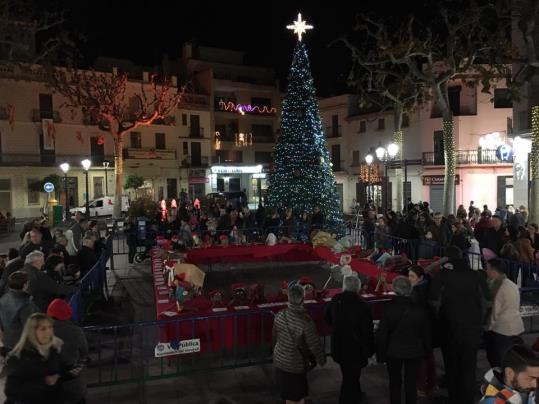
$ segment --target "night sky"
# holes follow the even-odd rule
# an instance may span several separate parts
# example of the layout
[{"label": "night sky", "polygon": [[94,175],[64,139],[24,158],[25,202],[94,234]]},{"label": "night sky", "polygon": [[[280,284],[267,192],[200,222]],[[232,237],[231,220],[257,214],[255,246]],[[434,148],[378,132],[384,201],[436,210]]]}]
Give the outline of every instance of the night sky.
[{"label": "night sky", "polygon": [[315,27],[304,39],[309,49],[313,72],[318,91],[322,96],[346,92],[345,80],[349,70],[349,53],[341,46],[329,46],[330,42],[352,31],[356,14],[360,12],[387,13],[389,7],[394,16],[412,11],[414,1],[408,2],[399,9],[387,2],[368,0],[363,1],[299,2],[243,1],[197,2],[155,0],[135,0],[127,2],[105,0],[77,1],[58,0],[61,8],[67,10],[67,29],[78,31],[87,38],[80,48],[86,64],[90,64],[98,55],[129,59],[136,63],[152,66],[160,62],[164,53],[168,53],[170,59],[177,59],[181,51],[181,44],[188,40],[194,40],[200,45],[212,46],[245,51],[247,64],[276,68],[278,78],[285,81],[290,64],[296,37],[284,27],[291,23],[301,10],[304,19]]}]

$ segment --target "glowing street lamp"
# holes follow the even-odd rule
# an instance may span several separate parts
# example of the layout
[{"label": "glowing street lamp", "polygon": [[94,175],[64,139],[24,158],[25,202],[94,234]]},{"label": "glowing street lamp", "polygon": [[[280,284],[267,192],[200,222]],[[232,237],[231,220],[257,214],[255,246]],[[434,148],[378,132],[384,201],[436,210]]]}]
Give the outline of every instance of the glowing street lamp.
[{"label": "glowing street lamp", "polygon": [[86,180],[86,195],[85,204],[86,218],[88,219],[90,218],[89,205],[89,185],[88,176],[89,170],[91,166],[91,162],[89,159],[85,159],[81,161],[81,164],[85,172]]},{"label": "glowing street lamp", "polygon": [[68,184],[68,179],[67,174],[70,168],[70,167],[69,163],[65,162],[59,165],[60,168],[64,174],[65,197],[65,216],[66,222],[69,217],[70,219],[69,209],[69,205]]},{"label": "glowing street lamp", "polygon": [[365,156],[365,160],[367,165],[367,175],[368,179],[367,188],[367,202],[369,202],[372,197],[371,186],[370,184],[371,180],[371,166],[373,162],[374,158],[372,154],[371,155],[370,153]]}]

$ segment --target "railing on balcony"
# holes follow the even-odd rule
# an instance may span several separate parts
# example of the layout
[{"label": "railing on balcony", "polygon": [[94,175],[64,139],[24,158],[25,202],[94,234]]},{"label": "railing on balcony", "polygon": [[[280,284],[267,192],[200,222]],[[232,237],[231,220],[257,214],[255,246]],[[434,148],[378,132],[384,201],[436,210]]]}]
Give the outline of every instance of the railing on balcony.
[{"label": "railing on balcony", "polygon": [[202,127],[188,127],[189,133],[189,137],[192,138],[204,138],[204,128]]},{"label": "railing on balcony", "polygon": [[[2,153],[0,156],[0,166],[55,166],[67,161],[72,167],[80,167],[83,159],[88,158],[88,154],[79,154],[59,155],[54,153],[54,151],[50,151],[48,154],[38,152],[34,153]],[[91,156],[92,166],[101,166],[104,156]],[[110,161],[112,167],[114,160],[112,156],[106,156],[106,159]]]},{"label": "railing on balcony", "polygon": [[172,149],[165,149],[143,148],[124,148],[124,158],[129,159],[147,159],[170,160],[176,160],[176,151]]},{"label": "railing on balcony", "polygon": [[187,155],[189,156],[185,156],[181,163],[182,168],[183,167],[208,167],[209,165],[210,158],[207,156],[191,156]]},{"label": "railing on balcony", "polygon": [[31,120],[34,122],[38,122],[42,120],[43,119],[53,119],[54,123],[58,123],[62,122],[60,112],[56,110],[54,111],[44,111],[37,109],[33,109],[31,112]]},{"label": "railing on balcony", "polygon": [[345,160],[331,160],[332,166],[332,168],[334,172],[341,171],[345,171]]},{"label": "railing on balcony", "polygon": [[[506,164],[511,162],[499,160],[496,155],[496,150],[490,149],[482,149],[480,148],[476,150],[459,150],[455,152],[455,160],[457,165],[480,164]],[[443,154],[431,152],[423,152],[423,165],[445,165],[445,160]]]},{"label": "railing on balcony", "polygon": [[337,126],[327,126],[325,129],[327,139],[328,138],[335,138],[342,137],[341,126],[339,125]]},{"label": "railing on balcony", "polygon": [[204,109],[208,109],[210,105],[210,97],[206,95],[198,94],[183,94],[180,102],[177,108],[184,109],[198,109],[202,108]]}]

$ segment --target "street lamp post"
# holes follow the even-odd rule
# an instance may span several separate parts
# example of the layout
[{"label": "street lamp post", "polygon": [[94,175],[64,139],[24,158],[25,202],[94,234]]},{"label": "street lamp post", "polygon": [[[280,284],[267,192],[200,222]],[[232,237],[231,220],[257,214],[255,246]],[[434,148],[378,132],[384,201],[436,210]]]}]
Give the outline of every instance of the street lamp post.
[{"label": "street lamp post", "polygon": [[373,155],[369,153],[369,154],[366,155],[365,159],[367,166],[368,170],[367,175],[368,180],[367,185],[367,203],[372,197],[372,193],[370,188],[371,176],[371,165],[374,159]]},{"label": "street lamp post", "polygon": [[65,163],[60,164],[60,168],[64,174],[65,197],[65,218],[66,222],[70,219],[69,208],[69,202],[68,183],[68,179],[67,174],[70,168],[70,166],[67,162],[63,162]]},{"label": "street lamp post", "polygon": [[89,183],[88,178],[89,170],[91,166],[91,161],[88,159],[84,159],[86,160],[82,160],[81,164],[85,172],[86,188],[85,208],[86,214],[86,218],[88,219],[90,218],[89,205]]},{"label": "street lamp post", "polygon": [[103,165],[105,172],[105,196],[108,196],[108,184],[107,171],[109,167],[110,163],[109,161],[103,161]]},{"label": "street lamp post", "polygon": [[384,164],[384,212],[387,212],[389,205],[388,203],[389,199],[388,191],[389,187],[388,172],[388,168],[389,162],[395,158],[398,153],[399,148],[397,144],[391,143],[385,148],[380,145],[376,150],[376,155],[379,161],[383,162]]}]

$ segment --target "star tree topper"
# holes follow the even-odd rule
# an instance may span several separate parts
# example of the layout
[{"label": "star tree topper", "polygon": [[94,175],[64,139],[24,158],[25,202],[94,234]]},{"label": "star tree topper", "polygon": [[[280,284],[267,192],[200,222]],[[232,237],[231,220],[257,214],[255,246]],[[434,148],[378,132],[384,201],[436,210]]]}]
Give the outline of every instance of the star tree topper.
[{"label": "star tree topper", "polygon": [[307,25],[306,23],[307,22],[302,20],[302,18],[301,13],[298,13],[298,18],[292,25],[288,25],[286,28],[294,31],[294,33],[298,35],[298,40],[301,41],[302,39],[302,35],[309,29],[315,28],[311,25]]}]

